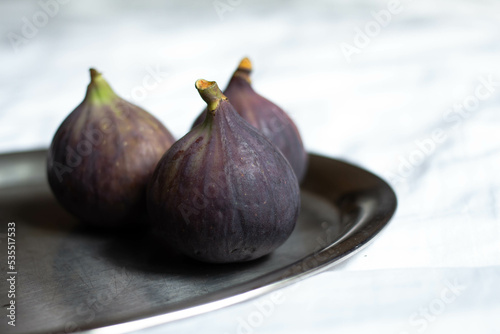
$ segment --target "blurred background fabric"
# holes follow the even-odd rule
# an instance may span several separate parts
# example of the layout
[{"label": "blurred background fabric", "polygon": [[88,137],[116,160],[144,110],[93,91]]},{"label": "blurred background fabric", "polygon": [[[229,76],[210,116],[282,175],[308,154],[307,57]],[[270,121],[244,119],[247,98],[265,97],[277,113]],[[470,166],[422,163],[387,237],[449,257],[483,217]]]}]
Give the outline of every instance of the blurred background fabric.
[{"label": "blurred background fabric", "polygon": [[89,79],[89,67],[99,69],[119,95],[155,114],[178,139],[185,134],[204,105],[193,85],[198,77],[216,81],[224,88],[242,56],[249,56],[254,63],[253,88],[285,109],[298,125],[308,150],[359,165],[387,179],[398,195],[398,210],[392,221],[368,247],[332,269],[281,290],[279,301],[273,303],[268,295],[203,315],[137,333],[297,333],[302,332],[337,333],[500,333],[500,126],[500,1],[426,0],[248,1],[244,0],[124,1],[17,0],[0,2],[0,153],[48,147],[59,124],[83,99]]}]

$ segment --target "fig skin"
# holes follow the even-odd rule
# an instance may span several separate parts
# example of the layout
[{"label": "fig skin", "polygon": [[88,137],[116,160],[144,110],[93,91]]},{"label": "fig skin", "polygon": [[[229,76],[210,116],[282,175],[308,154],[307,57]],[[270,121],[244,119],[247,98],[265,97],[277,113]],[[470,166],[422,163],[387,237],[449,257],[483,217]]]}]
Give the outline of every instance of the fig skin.
[{"label": "fig skin", "polygon": [[[290,163],[300,183],[305,175],[308,163],[308,156],[306,152],[299,132],[295,124],[289,116],[278,106],[260,95],[252,88],[250,76],[252,69],[251,61],[245,57],[240,63],[237,69],[234,73],[224,92],[224,94],[239,114],[248,122],[277,146]],[[206,116],[207,110],[205,109],[194,122],[193,127],[203,122]]]},{"label": "fig skin", "polygon": [[173,145],[159,161],[148,187],[148,212],[157,235],[173,248],[188,256],[205,262],[216,263],[242,262],[256,259],[270,253],[287,240],[294,228],[299,213],[300,197],[298,182],[291,166],[281,153],[274,145],[239,116],[215,83],[199,79],[196,83],[196,88],[207,103],[209,112],[205,120]]},{"label": "fig skin", "polygon": [[49,149],[47,161],[47,171],[49,184],[53,193],[62,206],[82,222],[91,226],[103,228],[112,228],[136,225],[147,215],[146,202],[146,193],[147,185],[157,163],[163,154],[176,141],[170,132],[153,116],[143,109],[124,100],[115,94],[99,72],[91,68],[91,81],[88,86],[86,95],[82,103],[68,115],[56,132]]}]

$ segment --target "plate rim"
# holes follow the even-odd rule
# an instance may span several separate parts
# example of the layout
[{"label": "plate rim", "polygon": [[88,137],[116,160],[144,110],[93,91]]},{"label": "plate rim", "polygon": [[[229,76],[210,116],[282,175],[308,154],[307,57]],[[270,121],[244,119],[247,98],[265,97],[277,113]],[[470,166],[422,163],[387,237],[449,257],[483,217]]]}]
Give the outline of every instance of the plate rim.
[{"label": "plate rim", "polygon": [[[361,231],[349,229],[337,240],[323,248],[318,252],[313,253],[282,268],[277,269],[252,279],[208,294],[197,298],[197,305],[182,307],[183,303],[191,304],[193,299],[188,299],[177,304],[182,308],[169,312],[153,315],[139,315],[137,319],[133,319],[109,325],[101,324],[94,322],[92,326],[77,333],[100,334],[125,333],[150,328],[175,321],[192,317],[250,300],[293,284],[324,271],[346,260],[370,244],[388,224],[395,215],[398,204],[396,193],[392,187],[382,178],[368,170],[352,162],[313,152],[308,152],[309,158],[324,160],[332,160],[337,163],[342,163],[344,167],[357,169],[375,179],[384,189],[384,193],[388,195],[390,204],[388,214],[380,218],[376,225],[375,231],[367,236],[363,236],[360,241],[353,247],[341,247],[357,236]],[[29,150],[0,153],[0,159],[16,156],[26,156],[46,153],[47,149]],[[303,267],[311,259],[315,261],[315,265]],[[336,255],[328,254],[334,253],[340,248]],[[216,294],[223,297],[214,298]],[[296,271],[297,266],[302,270]]]}]

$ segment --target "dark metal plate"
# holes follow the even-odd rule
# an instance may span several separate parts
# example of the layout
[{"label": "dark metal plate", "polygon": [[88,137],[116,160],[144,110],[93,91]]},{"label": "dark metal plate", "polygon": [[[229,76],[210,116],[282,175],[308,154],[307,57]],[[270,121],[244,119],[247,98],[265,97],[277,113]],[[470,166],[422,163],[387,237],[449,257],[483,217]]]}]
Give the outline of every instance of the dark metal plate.
[{"label": "dark metal plate", "polygon": [[[67,332],[95,329],[92,333],[120,333],[149,327],[224,307],[276,289],[320,271],[348,257],[365,245],[386,225],[396,209],[396,198],[392,189],[380,178],[362,169],[347,163],[316,155],[310,155],[310,166],[302,188],[302,206],[298,224],[289,240],[270,255],[252,262],[232,265],[208,265],[165,252],[154,246],[146,229],[135,231],[131,234],[99,234],[80,227],[75,220],[60,207],[51,194],[46,181],[45,170],[46,150],[0,155],[0,220],[4,237],[7,230],[7,223],[13,221],[16,225],[16,327],[8,326],[4,318],[0,323],[0,332],[22,333]],[[8,272],[5,238],[2,242],[0,267],[3,273]],[[2,279],[0,299],[1,306],[9,303],[6,281]]]}]

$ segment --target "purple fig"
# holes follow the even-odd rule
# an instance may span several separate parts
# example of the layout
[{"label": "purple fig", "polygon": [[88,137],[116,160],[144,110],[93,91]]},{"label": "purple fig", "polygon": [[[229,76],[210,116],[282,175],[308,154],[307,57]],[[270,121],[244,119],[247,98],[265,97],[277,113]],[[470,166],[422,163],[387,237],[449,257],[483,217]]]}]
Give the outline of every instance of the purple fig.
[{"label": "purple fig", "polygon": [[[237,69],[234,73],[224,93],[238,113],[249,123],[268,138],[273,143],[277,146],[290,163],[300,183],[303,178],[307,169],[308,157],[298,130],[296,126],[289,116],[279,107],[270,101],[255,92],[251,85],[250,75],[252,70],[252,66],[249,58],[244,58],[240,63]],[[206,109],[198,117],[194,123],[193,127],[203,122],[207,112]]]},{"label": "purple fig", "polygon": [[196,83],[196,87],[208,106],[208,113],[203,123],[195,127],[168,150],[158,164],[148,187],[148,212],[158,236],[164,240],[173,248],[188,256],[202,261],[216,263],[241,262],[255,259],[270,253],[286,240],[294,228],[299,213],[300,199],[298,181],[289,163],[274,145],[239,116],[215,83],[199,79]]},{"label": "purple fig", "polygon": [[55,134],[48,153],[47,169],[49,183],[53,193],[62,206],[84,223],[101,227],[112,227],[132,225],[146,214],[146,192],[147,184],[160,158],[175,140],[168,130],[151,114],[117,96],[98,71],[90,69],[91,79],[84,100],[63,122]]}]

